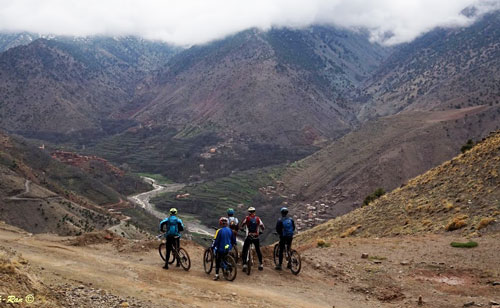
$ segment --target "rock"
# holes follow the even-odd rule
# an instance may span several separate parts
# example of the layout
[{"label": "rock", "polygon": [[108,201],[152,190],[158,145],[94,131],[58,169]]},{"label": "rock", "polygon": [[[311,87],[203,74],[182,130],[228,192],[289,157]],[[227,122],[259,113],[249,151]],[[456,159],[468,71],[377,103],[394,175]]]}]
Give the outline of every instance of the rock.
[{"label": "rock", "polygon": [[423,300],[421,294],[418,299],[418,304],[419,306],[423,305]]},{"label": "rock", "polygon": [[500,285],[500,281],[496,281],[492,282],[493,287],[494,286],[496,286]]},{"label": "rock", "polygon": [[120,307],[129,307],[130,306],[128,302],[122,302],[120,305]]},{"label": "rock", "polygon": [[362,259],[367,259],[369,255],[367,253],[363,253],[361,256]]},{"label": "rock", "polygon": [[373,263],[377,264],[381,264],[383,262],[380,260],[374,260]]},{"label": "rock", "polygon": [[409,261],[404,260],[406,261],[401,261],[400,264],[404,266],[409,265]]},{"label": "rock", "polygon": [[316,263],[315,266],[316,269],[318,269],[322,266],[318,263]]},{"label": "rock", "polygon": [[493,306],[497,306],[500,305],[500,302],[497,302],[492,300],[492,301],[489,302],[489,304]]},{"label": "rock", "polygon": [[234,292],[230,294],[233,296],[237,296],[237,293]]},{"label": "rock", "polygon": [[469,301],[471,302],[464,303],[463,307],[470,307],[476,304],[475,303],[474,301]]}]

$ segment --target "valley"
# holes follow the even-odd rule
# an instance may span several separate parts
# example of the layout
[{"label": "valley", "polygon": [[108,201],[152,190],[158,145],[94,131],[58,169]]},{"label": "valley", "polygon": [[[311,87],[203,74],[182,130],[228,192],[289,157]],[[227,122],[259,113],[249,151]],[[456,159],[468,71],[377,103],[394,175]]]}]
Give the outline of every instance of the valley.
[{"label": "valley", "polygon": [[[25,32],[0,34],[0,308],[11,294],[23,299],[32,294],[37,307],[406,307],[500,307],[500,221],[500,9],[482,11],[478,4],[458,16],[470,21],[427,29],[411,41],[388,46],[374,39],[372,29],[322,23],[305,26],[249,27],[202,44],[174,45],[137,36],[60,36]],[[222,215],[231,207],[240,221],[252,206],[266,227],[260,236],[265,270],[244,274],[239,263],[237,278],[233,282],[215,281],[203,271],[202,256]],[[158,251],[158,224],[174,206],[187,227],[180,241],[192,259],[189,273],[174,266],[164,271]],[[274,229],[282,207],[287,207],[297,226],[292,246],[303,256],[300,275],[274,269],[273,246],[280,239]],[[25,301],[14,307],[31,307]]]}]

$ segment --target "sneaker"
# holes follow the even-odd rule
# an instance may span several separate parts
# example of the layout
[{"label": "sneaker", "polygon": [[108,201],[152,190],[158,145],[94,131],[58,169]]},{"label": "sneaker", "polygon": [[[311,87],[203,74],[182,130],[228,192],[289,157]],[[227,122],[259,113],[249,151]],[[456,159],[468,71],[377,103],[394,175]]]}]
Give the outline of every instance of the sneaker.
[{"label": "sneaker", "polygon": [[276,265],[275,268],[275,270],[277,270],[281,271],[282,270],[282,266],[280,265]]},{"label": "sneaker", "polygon": [[244,264],[242,269],[244,273],[245,271],[245,274],[247,270],[247,266],[248,265]]},{"label": "sneaker", "polygon": [[263,269],[263,264],[259,264],[258,269],[260,271],[264,270]]},{"label": "sneaker", "polygon": [[163,267],[163,269],[169,269],[168,265],[166,263]]},{"label": "sneaker", "polygon": [[212,279],[215,281],[219,280],[219,274],[215,274],[214,278]]}]

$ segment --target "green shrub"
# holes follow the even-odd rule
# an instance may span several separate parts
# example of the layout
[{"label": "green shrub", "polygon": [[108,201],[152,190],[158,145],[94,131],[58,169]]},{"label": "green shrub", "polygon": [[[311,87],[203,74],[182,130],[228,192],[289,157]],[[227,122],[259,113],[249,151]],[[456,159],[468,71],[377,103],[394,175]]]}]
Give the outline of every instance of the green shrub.
[{"label": "green shrub", "polygon": [[466,144],[461,147],[461,152],[464,153],[469,150],[474,146],[474,141],[470,139],[469,139]]},{"label": "green shrub", "polygon": [[363,206],[365,206],[377,199],[386,193],[384,189],[382,188],[377,188],[374,192],[367,196],[365,198],[363,202]]},{"label": "green shrub", "polygon": [[460,248],[473,248],[478,246],[478,243],[473,241],[468,241],[470,242],[451,242],[451,244],[449,244],[453,247]]}]

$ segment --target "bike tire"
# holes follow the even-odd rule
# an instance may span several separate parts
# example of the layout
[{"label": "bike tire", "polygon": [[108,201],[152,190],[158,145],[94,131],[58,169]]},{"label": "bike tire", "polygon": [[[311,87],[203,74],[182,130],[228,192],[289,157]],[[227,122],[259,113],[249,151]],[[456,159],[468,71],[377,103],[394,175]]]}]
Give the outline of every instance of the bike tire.
[{"label": "bike tire", "polygon": [[175,260],[175,255],[173,251],[171,251],[170,258],[168,262],[169,264],[173,264]]},{"label": "bike tire", "polygon": [[291,272],[295,275],[298,275],[301,269],[301,258],[299,253],[295,250],[291,250],[290,255],[291,269],[290,267]]},{"label": "bike tire", "polygon": [[251,269],[253,265],[253,257],[252,248],[253,244],[252,243],[248,250],[247,265],[247,272],[246,270],[247,275],[250,275],[251,273]]},{"label": "bike tire", "polygon": [[189,255],[185,249],[179,247],[178,252],[177,252],[180,264],[183,268],[185,271],[189,271],[191,264],[190,258]]},{"label": "bike tire", "polygon": [[159,249],[159,253],[163,261],[165,261],[166,245],[165,243],[161,243],[159,246],[158,251]]},{"label": "bike tire", "polygon": [[210,274],[213,268],[214,258],[213,252],[211,248],[210,247],[206,249],[204,253],[203,260],[204,270],[206,274]]},{"label": "bike tire", "polygon": [[231,255],[236,263],[238,263],[239,259],[239,254],[238,250],[236,246],[233,246],[233,248],[230,252],[229,254]]},{"label": "bike tire", "polygon": [[223,270],[223,275],[225,279],[229,281],[233,281],[236,277],[237,273],[237,266],[236,262],[232,256],[231,255],[227,255],[224,260],[226,268],[226,269]]},{"label": "bike tire", "polygon": [[275,266],[277,266],[279,262],[279,244],[275,244],[273,252],[273,258]]}]

